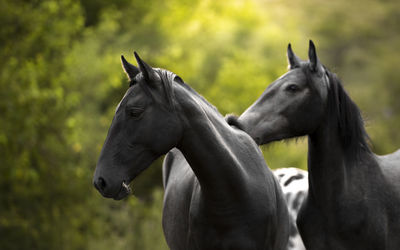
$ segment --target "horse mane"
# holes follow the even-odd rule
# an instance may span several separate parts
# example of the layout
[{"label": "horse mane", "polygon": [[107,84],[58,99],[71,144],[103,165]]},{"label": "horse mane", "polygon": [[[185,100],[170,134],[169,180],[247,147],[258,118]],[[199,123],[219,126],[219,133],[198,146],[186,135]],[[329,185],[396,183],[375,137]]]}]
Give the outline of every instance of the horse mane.
[{"label": "horse mane", "polygon": [[[328,115],[334,120],[330,122],[335,122],[339,133],[340,140],[345,152],[349,158],[355,157],[358,158],[362,152],[371,152],[369,145],[370,139],[365,129],[363,119],[360,110],[357,106],[351,99],[345,90],[339,78],[333,73],[324,67],[329,81],[327,103]],[[309,67],[307,67],[310,73]]]},{"label": "horse mane", "polygon": [[172,83],[177,75],[170,71],[164,69],[156,68],[155,69],[156,73],[157,72],[161,79],[162,85],[164,89],[164,92],[166,95],[169,106],[169,107],[174,108],[173,102],[174,96],[173,88],[172,87]]},{"label": "horse mane", "polygon": [[172,86],[173,82],[175,82],[179,84],[185,88],[187,90],[198,97],[199,98],[209,107],[214,111],[219,114],[220,114],[217,108],[210,103],[202,96],[182,80],[182,78],[170,71],[164,69],[156,68],[155,69],[155,70],[159,75],[162,81],[162,84],[168,100],[170,107],[174,107],[173,103],[174,95],[173,87]]}]

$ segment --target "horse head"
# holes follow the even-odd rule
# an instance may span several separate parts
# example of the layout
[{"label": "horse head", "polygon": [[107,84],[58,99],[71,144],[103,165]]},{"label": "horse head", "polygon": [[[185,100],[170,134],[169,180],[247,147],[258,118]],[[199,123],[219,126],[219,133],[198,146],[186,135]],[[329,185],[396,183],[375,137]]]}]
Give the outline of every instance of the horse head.
[{"label": "horse head", "polygon": [[320,62],[317,56],[315,47],[312,41],[310,41],[309,50],[309,60],[305,61],[298,58],[294,53],[289,43],[287,50],[287,56],[289,64],[289,71],[269,85],[263,93],[236,121],[239,126],[249,134],[259,145],[286,138],[301,136],[312,133],[318,126],[324,114],[329,85],[329,80],[326,69]]},{"label": "horse head", "polygon": [[104,197],[121,199],[128,195],[130,191],[128,184],[144,170],[150,166],[153,161],[177,145],[181,136],[182,130],[179,119],[174,110],[171,85],[173,81],[180,78],[171,72],[164,70],[152,68],[141,59],[135,51],[135,56],[139,67],[132,65],[121,55],[122,66],[130,81],[130,85],[124,96],[117,107],[97,164],[93,180],[94,185]]}]

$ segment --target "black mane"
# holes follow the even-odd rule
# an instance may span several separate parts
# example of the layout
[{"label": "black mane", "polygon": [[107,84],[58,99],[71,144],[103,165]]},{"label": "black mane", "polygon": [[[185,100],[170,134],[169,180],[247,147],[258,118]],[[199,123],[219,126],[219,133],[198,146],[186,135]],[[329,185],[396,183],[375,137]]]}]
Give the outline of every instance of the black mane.
[{"label": "black mane", "polygon": [[356,104],[351,99],[344,89],[340,80],[337,75],[325,69],[329,82],[328,96],[327,105],[330,117],[332,115],[333,120],[337,122],[337,126],[342,146],[346,149],[345,152],[348,152],[350,157],[359,156],[361,152],[370,152],[369,143],[370,140],[364,126],[364,122],[360,111]]},{"label": "black mane", "polygon": [[179,84],[192,93],[200,98],[204,103],[205,104],[217,113],[219,114],[219,112],[217,108],[206,100],[203,96],[198,93],[191,87],[183,81],[181,77],[170,71],[164,69],[156,68],[155,69],[157,73],[158,73],[161,78],[165,93],[166,93],[168,101],[171,107],[173,107],[173,101],[171,101],[175,98],[173,97],[174,93],[172,85],[174,81]]},{"label": "black mane", "polygon": [[174,96],[173,97],[174,94],[172,86],[172,83],[176,77],[180,77],[174,73],[165,69],[155,68],[156,73],[157,72],[161,79],[162,85],[164,89],[164,93],[166,93],[167,100],[170,107],[173,108],[174,108],[173,102]]}]

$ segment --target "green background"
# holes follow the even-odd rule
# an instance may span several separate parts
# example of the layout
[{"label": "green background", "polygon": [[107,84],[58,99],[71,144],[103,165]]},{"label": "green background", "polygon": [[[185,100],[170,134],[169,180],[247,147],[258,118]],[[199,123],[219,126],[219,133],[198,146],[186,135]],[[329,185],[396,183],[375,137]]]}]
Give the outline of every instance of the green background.
[{"label": "green background", "polygon": [[[178,74],[190,85],[217,107],[222,114],[243,112],[263,91],[267,85],[287,71],[286,48],[290,41],[297,55],[306,60],[309,38],[315,42],[320,60],[341,78],[347,91],[363,112],[374,152],[381,154],[390,153],[400,146],[400,1],[344,0],[329,1],[271,0],[228,1],[196,0],[115,0],[44,0],[40,1],[0,0],[0,249],[97,249],[167,249],[161,227],[162,192],[161,183],[161,158],[133,182],[134,196],[119,202],[102,198],[92,185],[92,176],[98,156],[116,107],[129,85],[120,65],[120,55],[124,54],[129,61],[136,64],[132,54],[135,49],[149,65],[168,69]],[[274,143],[263,148],[266,160],[271,168],[292,167],[306,168],[307,140],[300,139]]]}]

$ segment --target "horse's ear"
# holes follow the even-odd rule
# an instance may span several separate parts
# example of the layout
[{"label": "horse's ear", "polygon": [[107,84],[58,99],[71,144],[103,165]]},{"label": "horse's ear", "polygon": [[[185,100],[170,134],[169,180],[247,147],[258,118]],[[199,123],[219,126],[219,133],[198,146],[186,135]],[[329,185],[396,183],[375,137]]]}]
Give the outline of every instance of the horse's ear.
[{"label": "horse's ear", "polygon": [[123,69],[127,75],[130,81],[132,81],[136,75],[140,72],[138,68],[135,66],[131,64],[125,59],[123,55],[121,55],[121,61]]},{"label": "horse's ear", "polygon": [[316,53],[316,49],[314,44],[312,40],[310,40],[309,45],[309,53],[308,51],[309,56],[310,66],[311,70],[315,72],[319,70],[321,67],[321,65],[318,58]]},{"label": "horse's ear", "polygon": [[300,67],[300,63],[301,61],[294,53],[291,47],[291,46],[290,42],[288,45],[287,52],[287,57],[289,64],[289,69],[292,69]]},{"label": "horse's ear", "polygon": [[141,71],[142,73],[144,78],[147,83],[151,85],[156,81],[159,79],[159,78],[157,74],[151,66],[150,66],[142,60],[136,52],[134,52],[135,57],[139,66],[140,73]]}]

